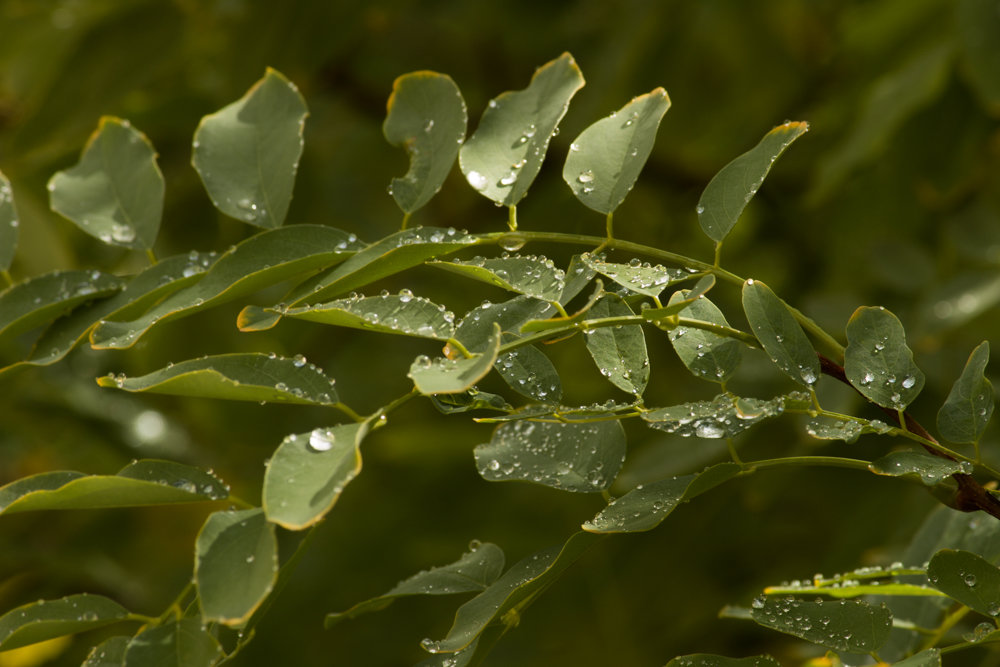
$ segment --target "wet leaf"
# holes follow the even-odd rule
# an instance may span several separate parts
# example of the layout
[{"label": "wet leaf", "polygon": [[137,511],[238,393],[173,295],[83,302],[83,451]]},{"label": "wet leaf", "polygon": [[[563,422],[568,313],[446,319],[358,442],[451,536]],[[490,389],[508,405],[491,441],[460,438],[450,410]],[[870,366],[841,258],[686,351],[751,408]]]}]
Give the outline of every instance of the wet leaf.
[{"label": "wet leaf", "polygon": [[494,323],[500,327],[504,336],[519,335],[522,325],[527,322],[551,313],[554,309],[547,303],[524,295],[499,303],[485,301],[479,306],[468,312],[458,325],[455,336],[471,352],[483,352],[492,339]]},{"label": "wet leaf", "polygon": [[490,442],[478,445],[474,452],[477,467],[481,476],[490,481],[527,481],[566,491],[586,493],[598,492],[608,488],[622,467],[626,451],[626,440],[624,431],[618,421],[583,423],[561,423],[518,421],[500,425],[494,432]]},{"label": "wet leaf", "polygon": [[657,298],[665,288],[671,285],[692,278],[691,274],[683,269],[664,267],[660,265],[653,266],[648,263],[640,263],[637,259],[628,264],[606,262],[585,252],[580,259],[587,267],[635,293]]},{"label": "wet leaf", "polygon": [[277,543],[273,524],[267,521],[263,509],[255,508],[250,510],[217,512],[209,515],[196,540],[194,578],[197,586],[203,621],[218,622],[231,627],[239,627],[244,624],[272,590],[278,570]]},{"label": "wet leaf", "polygon": [[53,210],[70,220],[85,232],[107,244],[136,249],[151,249],[154,243],[160,226],[164,202],[164,179],[157,165],[155,150],[145,135],[131,126],[127,120],[105,116],[100,119],[97,130],[88,140],[78,163],[70,169],[58,172],[49,180],[50,205]]},{"label": "wet leaf", "polygon": [[702,194],[697,207],[699,222],[704,232],[717,243],[721,243],[735,225],[746,206],[756,193],[776,160],[791,143],[808,130],[808,124],[803,122],[787,122],[772,129],[754,148],[738,157],[728,164],[714,176]]},{"label": "wet leaf", "polygon": [[733,437],[765,419],[780,415],[784,410],[786,401],[809,399],[794,393],[787,396],[767,400],[737,397],[729,394],[720,394],[711,401],[698,401],[644,411],[641,416],[651,427],[685,437],[695,436],[706,439],[713,439]]},{"label": "wet leaf", "polygon": [[503,396],[495,394],[470,389],[466,392],[459,394],[443,394],[431,396],[431,401],[438,410],[445,414],[457,414],[480,409],[506,411],[512,409]]},{"label": "wet leaf", "polygon": [[940,649],[932,648],[920,652],[908,658],[893,663],[893,667],[941,667]]},{"label": "wet leaf", "polygon": [[519,347],[499,355],[494,366],[506,383],[517,392],[529,398],[540,401],[560,401],[562,396],[562,385],[557,371],[547,356],[536,347],[528,345]]},{"label": "wet leaf", "polygon": [[943,549],[934,554],[928,565],[928,581],[935,587],[952,598],[978,612],[995,619],[1000,618],[1000,569],[977,554],[961,550]]},{"label": "wet leaf", "polygon": [[477,257],[471,260],[455,260],[451,262],[428,262],[433,266],[458,273],[505,289],[550,302],[557,301],[560,297],[564,288],[565,273],[554,266],[553,261],[544,257],[515,255],[510,257],[488,258]]},{"label": "wet leaf", "polygon": [[9,180],[0,170],[0,270],[5,271],[9,269],[13,260],[17,245],[19,220]]},{"label": "wet leaf", "polygon": [[360,444],[368,431],[368,422],[341,425],[330,428],[319,428],[307,433],[288,435],[267,463],[263,488],[263,505],[268,520],[290,530],[301,530],[321,520],[336,502],[343,489],[361,470]]},{"label": "wet leaf", "polygon": [[56,600],[41,600],[18,607],[0,616],[0,651],[5,651],[59,637],[102,627],[127,619],[131,613],[116,602],[103,596],[88,594],[69,595]]},{"label": "wet leaf", "polygon": [[[718,383],[724,383],[736,369],[740,362],[742,354],[742,342],[707,331],[683,326],[677,326],[668,332],[671,344],[681,360],[694,376]],[[705,296],[692,302],[679,313],[681,317],[703,321],[728,327],[728,322],[720,310]],[[688,299],[688,290],[678,290],[671,295],[668,306],[677,304]]]},{"label": "wet leaf", "polygon": [[223,656],[223,651],[217,640],[203,627],[200,619],[187,618],[157,626],[149,627],[141,632],[132,639],[126,651],[123,667],[209,667]]},{"label": "wet leaf", "polygon": [[767,285],[759,281],[749,280],[744,283],[742,294],[743,307],[752,330],[768,355],[781,370],[798,383],[808,387],[816,383],[820,375],[820,365],[816,352],[805,333],[788,308]]},{"label": "wet leaf", "polygon": [[690,654],[683,656],[679,656],[671,660],[666,667],[780,667],[779,663],[769,655],[763,655],[741,658],[732,658],[707,654]]},{"label": "wet leaf", "polygon": [[228,495],[228,486],[214,475],[201,469],[169,461],[145,459],[127,465],[115,475],[88,475],[72,471],[57,471],[41,473],[17,480],[0,488],[0,513],[5,514],[28,511],[107,508],[193,502],[225,499]]},{"label": "wet leaf", "polygon": [[[636,396],[640,396],[644,390],[649,378],[649,363],[644,336],[641,325],[624,325],[612,327],[602,327],[584,331],[587,349],[601,374],[617,387]],[[590,309],[588,319],[623,317],[635,316],[630,307],[617,295],[608,294],[603,297]]]},{"label": "wet leaf", "polygon": [[624,533],[648,531],[656,527],[680,504],[712,489],[740,473],[740,466],[735,463],[727,462],[715,465],[699,473],[686,475],[639,486],[612,501],[592,519],[583,524],[583,530],[596,533]]},{"label": "wet leaf", "polygon": [[651,92],[634,98],[615,113],[590,125],[571,143],[569,153],[563,169],[563,178],[580,201],[593,210],[606,214],[613,212],[621,203],[634,185],[652,150],[660,122],[671,103],[664,88],[656,88]]},{"label": "wet leaf", "polygon": [[573,255],[565,272],[565,285],[559,299],[560,304],[564,306],[580,293],[589,284],[597,273],[582,260],[582,255]]},{"label": "wet leaf", "polygon": [[267,68],[265,76],[253,85],[241,99],[202,119],[194,135],[192,162],[216,208],[226,215],[259,227],[276,228],[283,223],[291,201],[294,182],[303,146],[303,129],[308,112],[305,102],[295,85],[274,69]]},{"label": "wet leaf", "polygon": [[974,443],[980,440],[992,415],[994,408],[994,391],[991,383],[984,375],[985,368],[989,360],[989,341],[983,341],[971,354],[960,377],[954,384],[944,404],[937,414],[938,429],[944,439],[957,443]]},{"label": "wet leaf", "polygon": [[500,328],[495,323],[493,336],[483,352],[474,354],[469,358],[462,358],[455,360],[440,357],[433,360],[423,355],[419,356],[411,365],[408,375],[413,381],[418,391],[423,395],[460,393],[466,391],[488,374],[497,359],[500,345]]},{"label": "wet leaf", "polygon": [[363,614],[381,610],[387,607],[399,597],[418,595],[447,595],[482,591],[495,582],[503,570],[505,558],[502,549],[491,543],[483,543],[477,545],[453,563],[423,571],[402,581],[387,593],[357,604],[343,612],[327,614],[324,625],[327,629],[342,621],[355,618]]},{"label": "wet leaf", "polygon": [[823,595],[839,599],[876,595],[899,597],[943,597],[942,593],[936,589],[921,585],[888,581],[880,581],[861,583],[849,579],[834,586],[793,585],[787,586],[771,586],[765,589],[765,594],[778,596],[785,595]]},{"label": "wet leaf", "polygon": [[92,648],[81,667],[122,667],[131,638],[127,636],[114,636],[104,641]]},{"label": "wet leaf", "polygon": [[895,452],[886,455],[869,464],[869,469],[876,474],[891,476],[899,476],[916,479],[928,486],[933,486],[940,483],[952,475],[959,473],[967,474],[971,472],[971,465],[935,456],[925,452],[912,450]]},{"label": "wet leaf", "polygon": [[905,332],[901,323],[892,313],[880,307],[860,307],[852,315],[846,329],[848,345],[845,351],[845,371],[849,382],[866,397],[878,405],[899,410],[904,409],[917,397],[924,385],[924,375],[914,363],[912,353],[906,344]]},{"label": "wet leaf", "polygon": [[108,296],[119,291],[124,283],[118,277],[96,271],[85,271],[74,270],[55,272],[35,277],[16,284],[0,293],[0,339],[11,337],[52,321],[84,302]]},{"label": "wet leaf", "polygon": [[892,615],[886,605],[872,606],[862,601],[848,600],[814,602],[790,599],[757,598],[754,602],[751,612],[752,619],[759,624],[806,640],[838,652],[859,653],[869,653],[876,650],[887,641],[892,626]]},{"label": "wet leaf", "polygon": [[460,149],[459,159],[462,172],[472,187],[493,201],[505,205],[515,205],[523,198],[539,171],[551,138],[568,107],[571,98],[584,84],[583,76],[572,56],[565,53],[536,70],[528,87],[522,90],[505,92],[492,100],[483,114],[476,130]]},{"label": "wet leaf", "polygon": [[866,423],[861,421],[845,420],[825,416],[821,416],[810,420],[806,426],[807,433],[815,438],[823,440],[842,440],[848,443],[855,443],[861,435],[870,433],[881,434],[887,433],[891,427],[886,423],[876,420]]},{"label": "wet leaf", "polygon": [[509,414],[490,417],[482,417],[475,420],[481,423],[499,423],[532,419],[540,419],[551,418],[568,422],[592,422],[598,420],[616,419],[624,414],[635,413],[636,403],[621,403],[611,400],[602,403],[597,403],[581,406],[570,406],[547,403],[535,403],[526,405],[516,410],[510,410]]},{"label": "wet leaf", "polygon": [[116,388],[131,392],[144,392],[206,398],[254,401],[268,401],[309,405],[335,405],[339,400],[332,381],[315,365],[307,363],[304,357],[287,358],[261,353],[232,353],[183,361],[145,375],[129,378],[121,374],[96,378],[99,386]]},{"label": "wet leaf", "polygon": [[357,296],[316,305],[287,309],[283,316],[327,324],[442,340],[450,339],[455,333],[454,314],[425,298],[415,296],[407,289],[398,294],[369,297]]},{"label": "wet leaf", "polygon": [[715,279],[713,275],[709,274],[700,278],[693,289],[684,291],[682,295],[671,301],[668,306],[656,308],[645,308],[640,311],[640,316],[661,328],[668,331],[674,328],[673,317],[680,314],[690,304],[695,302],[712,288],[715,284]]},{"label": "wet leaf", "polygon": [[390,191],[397,204],[405,213],[411,213],[422,207],[439,191],[455,160],[466,133],[467,113],[465,102],[456,84],[446,75],[426,70],[406,74],[396,78],[387,106],[387,117],[383,125],[383,134],[391,145],[405,147],[410,160],[410,166],[406,176],[392,179]]}]

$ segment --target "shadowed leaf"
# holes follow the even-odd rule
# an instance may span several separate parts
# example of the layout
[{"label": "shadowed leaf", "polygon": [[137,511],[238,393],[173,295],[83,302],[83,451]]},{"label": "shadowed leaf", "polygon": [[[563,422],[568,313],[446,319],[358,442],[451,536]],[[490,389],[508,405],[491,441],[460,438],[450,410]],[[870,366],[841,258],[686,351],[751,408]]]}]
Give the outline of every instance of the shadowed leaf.
[{"label": "shadowed leaf", "polygon": [[937,414],[937,424],[942,437],[952,442],[961,443],[974,443],[980,440],[994,411],[994,391],[991,383],[984,374],[989,358],[989,341],[984,341],[973,350],[959,379],[955,382],[944,404]]},{"label": "shadowed leaf", "polygon": [[18,607],[0,617],[0,651],[5,651],[54,638],[98,628],[127,619],[130,612],[116,602],[106,597],[89,594],[77,594],[54,600],[41,600]]}]

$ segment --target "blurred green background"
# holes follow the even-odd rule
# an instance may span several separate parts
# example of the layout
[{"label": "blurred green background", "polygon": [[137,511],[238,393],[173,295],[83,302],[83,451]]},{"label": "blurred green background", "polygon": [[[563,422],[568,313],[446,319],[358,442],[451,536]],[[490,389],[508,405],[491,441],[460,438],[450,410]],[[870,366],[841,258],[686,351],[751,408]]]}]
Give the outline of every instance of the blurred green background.
[{"label": "blurred green background", "polygon": [[[773,1],[701,0],[539,3],[195,0],[0,0],[0,169],[11,179],[22,222],[12,276],[21,279],[59,268],[91,267],[129,273],[145,264],[142,254],[104,247],[49,210],[45,183],[54,171],[71,166],[102,114],[126,117],[154,142],[168,187],[158,255],[225,249],[254,231],[214,211],[190,163],[190,141],[200,117],[236,99],[272,65],[297,84],[311,109],[289,223],[333,224],[370,242],[399,227],[402,216],[385,187],[406,170],[406,156],[380,137],[386,101],[395,76],[422,68],[452,75],[469,105],[470,133],[490,97],[526,86],[534,68],[570,50],[586,78],[549,150],[549,159],[517,215],[522,228],[603,234],[604,219],[577,202],[559,176],[569,142],[586,126],[644,92],[664,85],[672,100],[645,172],[614,218],[618,236],[709,260],[713,249],[696,224],[695,203],[712,175],[784,119],[810,121],[811,131],[782,157],[725,245],[724,265],[737,274],[759,278],[838,336],[856,306],[882,304],[900,316],[929,383],[912,411],[928,427],[974,344],[996,337],[1000,291],[1000,12],[995,0]],[[680,509],[655,532],[603,541],[563,577],[494,650],[489,665],[660,665],[678,654],[706,651],[739,656],[768,650],[788,665],[808,658],[803,645],[747,623],[715,618],[724,604],[746,604],[765,584],[893,561],[935,502],[918,487],[850,472],[797,469],[732,482]],[[293,579],[235,665],[405,665],[423,659],[419,639],[444,637],[460,599],[401,600],[384,612],[323,631],[322,616],[384,591],[411,573],[457,559],[471,539],[496,542],[510,563],[564,539],[602,506],[602,500],[519,483],[491,484],[477,476],[470,452],[491,430],[414,400],[364,443],[365,470],[346,490]],[[60,364],[0,378],[0,484],[48,469],[111,473],[135,457],[166,457],[212,468],[242,497],[257,503],[266,459],[284,435],[330,424],[331,416],[319,409],[132,396],[98,388],[92,378],[110,371],[137,374],[201,354],[240,351],[302,353],[337,379],[340,395],[358,411],[370,411],[410,389],[404,370],[428,344],[295,322],[256,335],[236,332],[237,303],[157,328],[132,350],[108,353],[80,350]],[[210,507],[13,515],[0,521],[0,611],[34,599],[84,591],[104,593],[145,614],[160,614],[191,574],[193,539]],[[629,424],[630,456],[616,491],[667,475],[690,472],[726,456],[718,441],[685,440]],[[811,441],[793,418],[756,429],[739,444],[745,459],[808,453],[876,458],[893,444],[869,436],[852,445]],[[484,232],[504,229],[506,214],[467,186],[456,168],[438,196],[412,222]],[[712,397],[716,387],[690,377],[669,350],[665,333],[648,333],[654,378],[646,397],[651,407]],[[622,397],[592,369],[578,340],[553,349],[570,404]],[[471,285],[452,295],[455,280],[423,268],[371,289],[408,287],[459,312],[503,293]],[[765,398],[790,389],[764,359],[750,354],[730,388]],[[825,406],[865,412],[850,392],[820,383]],[[78,665],[99,633],[75,639],[51,664]],[[739,325],[738,294],[719,291],[718,302]],[[989,459],[998,462],[995,427],[985,437]],[[15,345],[0,350],[4,366],[25,352]],[[527,247],[566,261],[565,248]],[[278,288],[252,300],[267,305],[281,297]]]}]

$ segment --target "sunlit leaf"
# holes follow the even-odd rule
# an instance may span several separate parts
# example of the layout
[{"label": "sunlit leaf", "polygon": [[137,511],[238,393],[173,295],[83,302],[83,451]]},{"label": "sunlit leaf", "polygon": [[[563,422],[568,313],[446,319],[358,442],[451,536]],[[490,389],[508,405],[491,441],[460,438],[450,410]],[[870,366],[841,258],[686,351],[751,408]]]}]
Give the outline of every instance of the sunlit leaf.
[{"label": "sunlit leaf", "polygon": [[892,615],[885,605],[874,606],[862,601],[849,600],[829,601],[806,601],[790,599],[756,598],[751,611],[752,619],[759,624],[806,640],[839,652],[858,653],[869,653],[876,650],[887,641],[892,626]]},{"label": "sunlit leaf", "polygon": [[406,176],[392,179],[390,192],[398,205],[405,213],[412,213],[426,204],[441,187],[455,160],[466,133],[467,113],[464,100],[454,81],[446,75],[426,70],[406,74],[396,78],[387,106],[387,116],[382,128],[384,135],[391,145],[405,147],[410,160],[410,166]]},{"label": "sunlit leaf", "polygon": [[[700,329],[678,326],[669,331],[669,338],[677,355],[694,376],[714,382],[722,383],[726,381],[739,365],[742,355],[742,343],[730,338]],[[728,322],[722,312],[705,296],[692,302],[679,312],[681,317],[708,322],[717,325],[728,326]],[[688,290],[678,290],[671,295],[668,305],[674,305],[688,299]]]},{"label": "sunlit leaf", "polygon": [[308,364],[303,357],[287,358],[261,353],[232,353],[189,360],[173,364],[143,376],[127,377],[122,374],[97,378],[99,386],[116,388],[131,392],[144,392],[206,398],[254,401],[269,401],[313,405],[334,405],[339,401],[332,381],[316,365]]},{"label": "sunlit leaf", "polygon": [[12,286],[0,293],[0,338],[11,337],[52,321],[81,303],[113,294],[121,289],[124,283],[118,277],[96,271],[85,271],[74,270],[55,272],[35,277]]},{"label": "sunlit leaf", "polygon": [[17,245],[19,220],[9,180],[0,170],[0,270],[5,271],[9,269],[13,260]]},{"label": "sunlit leaf", "polygon": [[651,92],[634,98],[619,110],[589,126],[571,143],[569,153],[563,169],[563,178],[580,201],[593,210],[606,214],[613,212],[621,203],[634,185],[652,150],[660,121],[670,106],[670,101],[664,88],[656,88]]},{"label": "sunlit leaf", "polygon": [[127,120],[106,116],[100,119],[98,130],[89,138],[78,163],[70,169],[58,172],[48,182],[51,209],[70,220],[85,232],[108,244],[137,249],[150,249],[154,244],[162,217],[165,187],[163,177],[156,162],[156,154],[152,145],[144,134],[133,128]]},{"label": "sunlit leaf", "polygon": [[535,346],[528,345],[519,347],[499,355],[494,365],[497,371],[509,386],[520,394],[539,401],[560,401],[562,394],[562,386],[557,370],[547,356]]},{"label": "sunlit leaf", "polygon": [[809,124],[802,122],[787,122],[774,128],[752,149],[733,160],[715,175],[704,190],[697,206],[699,222],[704,232],[717,243],[722,241],[735,225],[746,206],[756,193],[776,160],[793,141],[807,131]]},{"label": "sunlit leaf", "polygon": [[584,84],[583,76],[572,56],[565,53],[536,70],[528,87],[522,90],[505,92],[492,100],[483,114],[476,130],[461,148],[459,158],[462,171],[472,187],[495,202],[506,205],[515,205],[522,199],[539,171],[550,141],[573,96]]},{"label": "sunlit leaf", "polygon": [[17,607],[0,617],[0,651],[5,651],[54,638],[98,628],[127,619],[130,613],[116,602],[103,596],[88,594],[77,594],[54,600],[42,600]]},{"label": "sunlit leaf", "polygon": [[212,667],[223,655],[223,651],[217,640],[203,627],[200,619],[186,618],[180,620],[149,627],[141,632],[132,639],[126,651],[123,667]]},{"label": "sunlit leaf", "polygon": [[284,310],[284,316],[327,324],[442,340],[450,338],[455,334],[454,314],[425,298],[415,296],[407,289],[398,294],[367,297],[355,296],[321,304]]},{"label": "sunlit leaf", "polygon": [[922,585],[896,582],[892,581],[879,581],[863,583],[848,580],[835,586],[813,586],[809,585],[771,586],[764,590],[766,594],[778,596],[785,595],[823,595],[839,599],[845,599],[874,595],[880,595],[898,597],[941,597],[945,595],[938,590]]},{"label": "sunlit leaf", "polygon": [[779,663],[773,658],[767,655],[763,655],[741,658],[731,658],[722,656],[706,654],[690,654],[676,657],[669,662],[666,667],[780,667]]},{"label": "sunlit leaf", "polygon": [[852,315],[846,329],[848,345],[845,351],[845,372],[850,383],[866,397],[880,406],[897,409],[905,409],[923,389],[924,375],[914,363],[912,353],[906,344],[905,332],[901,323],[892,313],[880,307],[860,307]]},{"label": "sunlit leaf", "polygon": [[959,473],[967,474],[971,473],[972,466],[968,463],[955,461],[920,451],[911,450],[890,453],[869,464],[869,469],[876,474],[891,476],[900,476],[917,479],[926,485],[931,486],[938,484],[951,475]]},{"label": "sunlit leaf", "polygon": [[439,357],[433,360],[424,355],[418,356],[411,365],[408,375],[413,381],[418,391],[424,395],[458,393],[465,392],[490,372],[498,356],[500,344],[500,329],[498,325],[493,324],[494,333],[483,352],[473,354],[470,358],[451,359]]},{"label": "sunlit leaf", "polygon": [[720,394],[711,401],[701,401],[654,409],[642,412],[640,417],[652,427],[684,437],[693,436],[706,439],[728,438],[736,435],[764,420],[782,414],[785,408],[786,401],[809,400],[806,396],[793,394],[768,400],[736,397],[729,394]]},{"label": "sunlit leaf", "polygon": [[816,383],[820,374],[820,364],[815,351],[807,336],[788,308],[774,293],[770,288],[760,281],[749,280],[744,283],[742,294],[743,307],[752,330],[766,352],[778,367],[796,382],[808,387]]},{"label": "sunlit leaf", "polygon": [[127,636],[114,636],[93,647],[81,667],[122,667],[131,638]]},{"label": "sunlit leaf", "polygon": [[928,581],[935,587],[952,598],[980,613],[993,618],[1000,618],[1000,569],[977,554],[961,550],[944,549],[936,553],[931,559],[928,565]]},{"label": "sunlit leaf", "polygon": [[321,520],[337,501],[343,489],[361,470],[360,444],[368,431],[367,421],[326,428],[318,428],[306,433],[290,435],[286,437],[267,463],[263,488],[263,505],[268,520],[290,530],[301,530]]},{"label": "sunlit leaf", "polygon": [[476,545],[458,560],[445,566],[435,567],[421,572],[402,581],[385,594],[364,601],[343,612],[327,614],[324,624],[327,629],[344,620],[352,619],[364,614],[384,609],[400,597],[418,595],[444,595],[483,591],[498,579],[503,570],[505,560],[503,552],[499,547],[491,543],[482,543]]},{"label": "sunlit leaf", "polygon": [[265,74],[241,99],[202,119],[194,135],[192,162],[216,208],[227,215],[259,227],[276,228],[283,223],[291,201],[294,182],[303,146],[303,129],[308,112],[305,102],[295,85],[274,69],[268,68]]},{"label": "sunlit leaf", "polygon": [[[601,374],[617,387],[639,397],[644,390],[649,378],[649,363],[644,336],[641,325],[634,324],[617,327],[602,327],[584,330],[586,347]],[[618,295],[608,294],[603,297],[590,309],[588,319],[623,317],[635,316],[630,307]]]},{"label": "sunlit leaf", "polygon": [[552,261],[544,257],[514,255],[509,257],[487,258],[477,257],[470,260],[456,260],[449,262],[431,262],[430,265],[461,274],[509,290],[550,302],[558,300],[563,292],[565,275],[564,271],[555,267]]},{"label": "sunlit leaf", "polygon": [[691,278],[691,274],[683,269],[662,267],[662,265],[651,265],[647,262],[643,263],[636,259],[628,264],[606,262],[585,252],[581,257],[581,261],[589,268],[636,293],[656,298],[668,286]]},{"label": "sunlit leaf", "polygon": [[994,408],[994,391],[991,383],[984,375],[985,368],[989,360],[989,341],[983,341],[971,354],[960,377],[954,384],[946,401],[937,414],[938,429],[944,439],[958,443],[976,443],[981,438],[992,415]]}]

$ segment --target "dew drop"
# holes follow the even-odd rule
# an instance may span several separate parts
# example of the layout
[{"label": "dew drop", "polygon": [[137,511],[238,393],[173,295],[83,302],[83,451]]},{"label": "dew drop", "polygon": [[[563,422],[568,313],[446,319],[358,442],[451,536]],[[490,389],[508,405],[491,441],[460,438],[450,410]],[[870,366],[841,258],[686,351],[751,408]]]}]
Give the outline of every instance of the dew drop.
[{"label": "dew drop", "polygon": [[329,451],[332,447],[335,441],[335,435],[333,431],[329,429],[316,429],[311,432],[309,439],[309,448],[314,451],[321,452]]},{"label": "dew drop", "polygon": [[594,173],[590,170],[585,170],[579,174],[577,180],[581,183],[590,183],[594,181]]},{"label": "dew drop", "polygon": [[486,188],[488,182],[486,177],[479,172],[472,170],[466,175],[468,183],[477,190],[481,191]]}]

